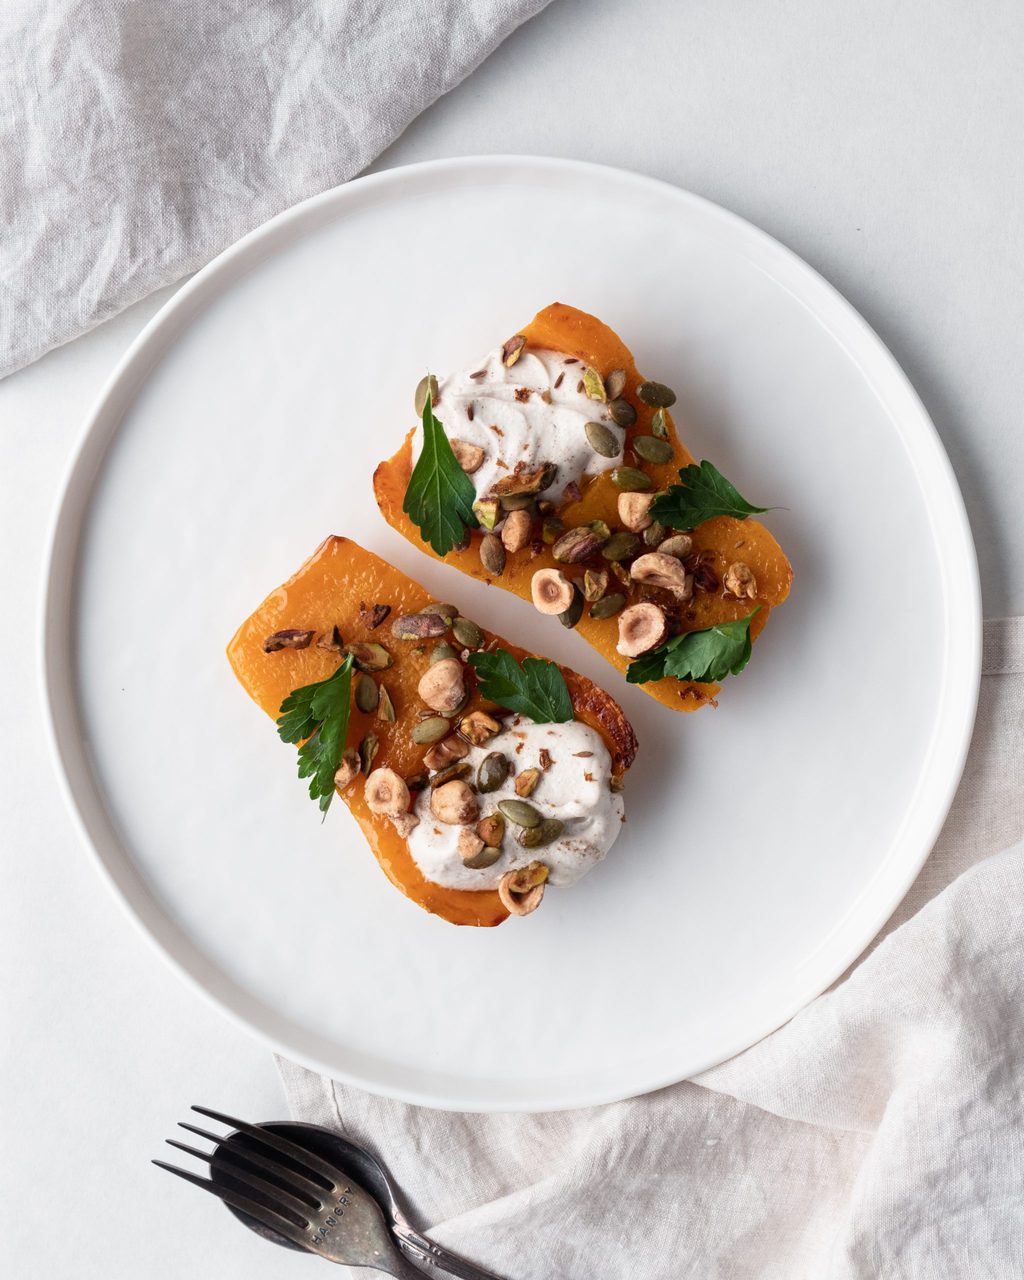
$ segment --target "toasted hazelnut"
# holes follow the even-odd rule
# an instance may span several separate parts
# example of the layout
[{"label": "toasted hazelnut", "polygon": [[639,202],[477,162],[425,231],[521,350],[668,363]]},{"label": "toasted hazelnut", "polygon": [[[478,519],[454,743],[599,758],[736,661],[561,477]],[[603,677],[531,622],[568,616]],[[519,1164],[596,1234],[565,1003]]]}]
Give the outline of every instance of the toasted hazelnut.
[{"label": "toasted hazelnut", "polygon": [[667,634],[667,625],[665,615],[661,608],[651,601],[632,604],[619,615],[618,628],[619,637],[617,651],[624,656],[636,657],[647,652],[663,642]]},{"label": "toasted hazelnut", "polygon": [[462,664],[456,658],[445,658],[431,666],[425,671],[418,684],[418,692],[421,699],[431,708],[441,713],[449,714],[455,711],[463,701],[466,691]]},{"label": "toasted hazelnut", "polygon": [[531,585],[532,601],[537,610],[543,614],[552,616],[562,614],[572,605],[574,598],[574,585],[560,570],[552,568],[536,570],[532,578]]},{"label": "toasted hazelnut", "polygon": [[652,518],[649,513],[654,500],[657,495],[649,493],[637,492],[623,492],[618,495],[617,506],[619,518],[625,527],[632,532],[641,532],[652,524]]},{"label": "toasted hazelnut", "polygon": [[388,768],[382,767],[372,771],[366,779],[364,790],[364,797],[368,807],[373,813],[394,816],[407,812],[410,802],[410,794],[407,784],[396,772]]},{"label": "toasted hazelnut", "polygon": [[404,812],[399,814],[388,815],[391,822],[400,836],[404,839],[407,839],[412,830],[418,825],[420,820],[414,813]]},{"label": "toasted hazelnut", "polygon": [[454,762],[464,759],[469,753],[470,748],[468,743],[455,734],[450,734],[430,748],[424,756],[423,763],[428,770],[435,772]]},{"label": "toasted hazelnut", "polygon": [[693,581],[678,558],[657,551],[647,553],[637,558],[630,567],[630,576],[636,582],[668,591],[679,600],[691,599],[693,592]]},{"label": "toasted hazelnut", "polygon": [[335,787],[340,791],[347,787],[360,772],[360,757],[358,751],[354,748],[347,748],[342,755],[340,763],[334,778]]},{"label": "toasted hazelnut", "polygon": [[519,551],[526,547],[530,540],[532,528],[532,519],[529,512],[523,508],[508,513],[501,530],[501,540],[507,552],[511,554]]},{"label": "toasted hazelnut", "polygon": [[549,871],[545,864],[536,861],[527,865],[505,873],[499,882],[498,893],[503,906],[513,915],[524,916],[535,910],[542,900]]},{"label": "toasted hazelnut", "polygon": [[470,827],[463,827],[458,834],[457,850],[461,859],[466,860],[475,857],[485,847],[484,842],[476,832]]},{"label": "toasted hazelnut", "polygon": [[477,710],[462,718],[459,724],[459,731],[462,736],[475,745],[482,745],[489,741],[501,731],[501,723],[485,711]]},{"label": "toasted hazelnut", "polygon": [[485,458],[485,452],[481,447],[458,438],[450,438],[449,442],[456,459],[461,469],[467,474],[471,474],[478,470]]},{"label": "toasted hazelnut", "polygon": [[477,799],[472,789],[464,780],[454,780],[443,784],[432,791],[430,798],[430,808],[435,817],[440,821],[450,825],[466,825],[474,823],[478,819],[479,809]]},{"label": "toasted hazelnut", "polygon": [[742,562],[736,562],[729,566],[724,576],[723,585],[726,592],[739,598],[755,599],[757,595],[757,589],[756,578],[749,566]]}]

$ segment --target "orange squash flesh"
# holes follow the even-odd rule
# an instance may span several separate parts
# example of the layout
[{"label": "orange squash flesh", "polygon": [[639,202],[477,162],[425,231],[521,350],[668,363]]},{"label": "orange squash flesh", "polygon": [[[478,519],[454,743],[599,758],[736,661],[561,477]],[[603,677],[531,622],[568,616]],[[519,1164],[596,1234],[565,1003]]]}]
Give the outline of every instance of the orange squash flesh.
[{"label": "orange squash flesh", "polygon": [[[386,687],[397,713],[392,723],[352,707],[347,744],[356,747],[371,729],[381,742],[373,767],[388,767],[407,778],[421,772],[426,748],[413,743],[409,734],[425,708],[416,691],[435,641],[407,641],[393,638],[389,625],[396,616],[420,611],[433,597],[391,565],[344,537],[329,537],[286,584],[271,593],[238,630],[226,650],[232,669],[250,697],[276,720],[282,700],[294,689],[326,678],[339,667],[339,654],[316,647],[265,654],[262,647],[265,637],[283,629],[314,629],[319,636],[337,625],[345,641],[378,641],[394,656],[393,666],[373,677]],[[455,924],[482,926],[499,925],[508,915],[495,891],[454,890],[426,881],[391,821],[370,811],[364,801],[361,773],[342,795],[387,877],[415,903]],[[598,731],[610,751],[614,774],[624,775],[635,757],[637,744],[631,726],[617,703],[587,678],[562,667],[577,719]],[[359,610],[362,603],[390,605],[392,614],[373,631]],[[527,653],[484,630],[486,641],[496,640],[520,661]],[[467,711],[486,706],[474,687]],[[473,672],[467,667],[468,685],[473,686]],[[282,760],[282,767],[294,768],[294,761]]]},{"label": "orange squash flesh", "polygon": [[[791,566],[774,538],[760,522],[722,517],[705,522],[694,531],[694,551],[704,552],[720,578],[729,564],[740,560],[753,570],[759,594],[755,601],[726,598],[721,591],[696,593],[681,621],[684,631],[701,629],[747,616],[756,605],[758,609],[750,628],[754,639],[764,627],[770,611],[786,598],[792,581]],[[637,423],[626,431],[626,450],[633,436],[649,434],[654,410],[639,402],[635,391],[642,380],[629,350],[611,329],[593,316],[558,302],[541,311],[521,332],[530,346],[554,350],[574,357],[606,377],[615,368],[624,368],[628,380],[624,394],[637,411]],[[573,566],[558,565],[547,546],[537,553],[531,546],[509,557],[503,575],[495,580],[479,562],[479,533],[474,533],[466,550],[453,550],[444,559],[464,572],[530,600],[532,575],[540,568],[555,566],[573,576]],[[387,522],[418,548],[438,558],[402,509],[412,469],[411,430],[396,455],[379,465],[374,476],[375,497]],[[613,529],[620,527],[617,511],[618,490],[607,474],[597,476],[585,487],[579,501],[565,505],[557,512],[568,528],[601,518]],[[694,710],[715,698],[719,686],[665,679],[640,686],[649,694],[674,710]],[[631,660],[617,653],[617,619],[593,620],[587,610],[575,629],[623,673]],[[656,490],[677,482],[679,469],[695,461],[679,440],[670,416],[666,414],[674,460],[658,465],[642,462],[637,464],[651,476]],[[613,578],[608,592],[619,589]],[[443,422],[443,404],[437,412]],[[582,566],[574,574],[582,578]]]}]

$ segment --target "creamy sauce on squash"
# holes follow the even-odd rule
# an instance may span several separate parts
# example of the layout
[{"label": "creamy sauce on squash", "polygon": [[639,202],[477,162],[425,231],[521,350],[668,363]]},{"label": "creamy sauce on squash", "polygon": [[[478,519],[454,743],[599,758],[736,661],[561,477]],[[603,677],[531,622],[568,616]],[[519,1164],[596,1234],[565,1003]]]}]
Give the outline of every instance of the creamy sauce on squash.
[{"label": "creamy sauce on squash", "polygon": [[[605,404],[588,397],[581,383],[586,367],[580,361],[557,351],[528,347],[512,367],[505,367],[499,347],[477,364],[438,381],[439,396],[434,411],[447,436],[478,446],[484,451],[484,461],[471,475],[478,497],[488,496],[494,484],[515,470],[518,463],[527,472],[550,462],[558,466],[557,478],[542,496],[559,504],[567,486],[620,464],[624,432],[610,425]],[[610,426],[621,447],[614,457],[602,456],[592,448],[586,433],[586,423],[596,420]],[[422,425],[418,426],[413,438],[413,464],[422,450]]]},{"label": "creamy sauce on squash", "polygon": [[491,867],[475,870],[464,867],[457,846],[461,827],[438,822],[429,808],[429,789],[419,793],[412,809],[420,821],[408,836],[409,851],[426,879],[445,887],[461,889],[494,889],[506,872],[539,859],[549,867],[549,884],[556,886],[571,885],[604,858],[620,832],[624,816],[623,795],[611,790],[611,757],[599,733],[578,721],[561,724],[536,724],[527,717],[515,717],[501,733],[483,746],[473,747],[466,759],[473,769],[473,780],[483,758],[496,751],[511,761],[513,771],[499,789],[478,795],[481,818],[494,813],[500,800],[519,799],[514,788],[515,777],[530,767],[542,768],[535,791],[525,799],[545,818],[557,818],[566,824],[563,833],[549,845],[532,849],[521,846],[515,837],[521,829],[507,822],[501,856]]}]

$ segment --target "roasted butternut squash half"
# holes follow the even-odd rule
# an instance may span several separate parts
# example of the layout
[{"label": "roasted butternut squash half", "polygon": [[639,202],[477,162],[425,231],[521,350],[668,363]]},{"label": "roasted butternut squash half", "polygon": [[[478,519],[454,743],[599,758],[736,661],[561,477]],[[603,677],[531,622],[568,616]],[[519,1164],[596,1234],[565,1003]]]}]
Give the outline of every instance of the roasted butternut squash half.
[{"label": "roasted butternut squash half", "polygon": [[[555,302],[478,367],[442,380],[424,380],[417,393],[419,413],[429,391],[432,417],[450,444],[448,459],[429,457],[434,470],[421,485],[419,460],[430,447],[426,412],[420,438],[413,428],[393,457],[378,466],[374,478],[375,497],[387,522],[420,549],[446,560],[476,578],[514,592],[581,633],[602,655],[667,707],[691,711],[715,699],[722,675],[741,670],[772,609],[785,601],[792,579],[791,566],[771,533],[747,513],[754,511],[709,463],[696,464],[678,438],[668,407],[676,397],[667,387],[642,380],[629,350],[612,330],[592,315]],[[451,548],[451,527],[430,527],[432,504],[463,523]],[[414,459],[415,438],[426,442]],[[451,475],[451,456],[463,478]],[[708,633],[685,643],[679,637]]]},{"label": "roasted butternut squash half", "polygon": [[[351,810],[387,877],[418,906],[457,925],[493,926],[535,908],[547,884],[569,883],[607,852],[622,820],[622,781],[637,753],[635,734],[619,705],[583,675],[530,656],[438,601],[392,566],[345,537],[331,537],[242,623],[226,652],[244,690],[278,723],[286,740],[301,742],[312,792],[324,809],[336,792]],[[327,784],[316,791],[326,766]]]}]

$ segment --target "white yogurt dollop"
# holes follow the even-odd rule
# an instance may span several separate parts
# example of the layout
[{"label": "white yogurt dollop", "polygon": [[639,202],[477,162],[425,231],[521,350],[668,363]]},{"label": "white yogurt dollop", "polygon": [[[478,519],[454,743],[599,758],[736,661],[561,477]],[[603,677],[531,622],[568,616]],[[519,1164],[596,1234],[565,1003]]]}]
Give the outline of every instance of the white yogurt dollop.
[{"label": "white yogurt dollop", "polygon": [[[511,368],[504,366],[500,347],[474,367],[439,380],[439,398],[434,410],[448,437],[463,440],[484,450],[484,463],[471,475],[478,497],[487,497],[494,484],[522,464],[521,469],[534,470],[547,462],[557,464],[558,475],[544,497],[558,504],[567,485],[615,466],[622,460],[622,447],[614,458],[595,453],[584,432],[587,421],[608,421],[604,404],[589,398],[581,387],[585,365],[563,354],[545,349],[527,348]],[[422,451],[422,425],[413,437],[413,463]]]},{"label": "white yogurt dollop", "polygon": [[519,828],[507,822],[502,855],[490,868],[472,870],[465,867],[457,849],[460,827],[439,822],[429,810],[429,789],[418,793],[413,810],[420,821],[409,833],[408,843],[413,858],[427,879],[448,888],[481,890],[496,888],[504,873],[539,859],[549,867],[549,884],[556,886],[571,885],[604,858],[620,832],[624,811],[622,794],[610,791],[611,757],[598,732],[581,723],[537,724],[525,717],[515,717],[499,735],[483,746],[472,748],[466,759],[475,773],[482,759],[492,752],[500,752],[512,762],[513,771],[499,790],[479,795],[481,818],[496,811],[498,800],[515,799],[514,776],[531,767],[542,767],[541,750],[547,750],[548,765],[528,801],[546,818],[557,818],[566,824],[561,837],[538,850],[525,848],[515,839]]}]

